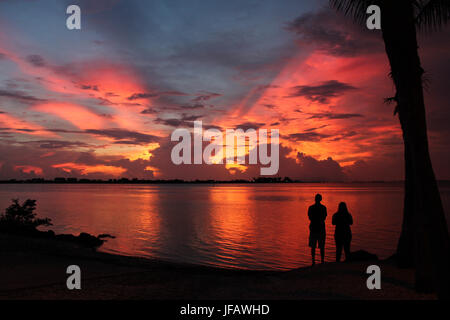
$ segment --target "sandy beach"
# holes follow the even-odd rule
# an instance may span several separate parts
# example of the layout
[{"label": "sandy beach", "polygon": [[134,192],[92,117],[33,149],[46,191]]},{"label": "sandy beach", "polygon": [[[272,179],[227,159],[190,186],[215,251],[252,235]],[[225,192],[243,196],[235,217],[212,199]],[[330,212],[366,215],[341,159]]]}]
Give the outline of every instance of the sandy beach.
[{"label": "sandy beach", "polygon": [[[399,269],[390,261],[335,263],[318,264],[314,267],[306,267],[284,272],[235,270],[169,263],[140,258],[114,255],[77,247],[64,242],[0,235],[0,299],[156,299],[268,299],[298,300],[305,299],[370,299],[406,300],[413,299],[435,299],[436,295],[427,295],[417,294],[413,289],[413,270]],[[366,267],[371,264],[378,264],[382,271],[382,290],[368,290],[366,286]],[[81,267],[82,273],[82,290],[71,290],[66,289],[66,267],[75,264]]]}]

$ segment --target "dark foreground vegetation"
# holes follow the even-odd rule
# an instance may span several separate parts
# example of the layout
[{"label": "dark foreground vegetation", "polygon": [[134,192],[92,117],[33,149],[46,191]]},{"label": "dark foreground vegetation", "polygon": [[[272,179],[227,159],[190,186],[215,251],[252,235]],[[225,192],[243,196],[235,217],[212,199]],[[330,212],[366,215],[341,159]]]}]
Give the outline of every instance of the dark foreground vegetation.
[{"label": "dark foreground vegetation", "polygon": [[113,238],[113,236],[107,234],[103,234],[98,236],[94,236],[87,233],[81,233],[77,236],[69,234],[60,234],[56,235],[54,231],[50,230],[46,231],[41,231],[36,228],[42,226],[47,227],[52,225],[50,218],[37,218],[35,213],[36,205],[36,200],[28,199],[21,204],[20,204],[18,199],[13,199],[11,204],[0,217],[0,233],[34,238],[38,238],[70,242],[88,248],[98,248],[103,244],[106,238]]}]

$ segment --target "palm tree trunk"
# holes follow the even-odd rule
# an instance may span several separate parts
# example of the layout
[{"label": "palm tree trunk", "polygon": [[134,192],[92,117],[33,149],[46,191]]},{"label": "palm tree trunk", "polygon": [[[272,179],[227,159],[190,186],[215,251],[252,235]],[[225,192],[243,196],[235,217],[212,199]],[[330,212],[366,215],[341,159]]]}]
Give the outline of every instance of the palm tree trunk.
[{"label": "palm tree trunk", "polygon": [[404,205],[403,209],[404,213],[401,233],[398,244],[396,255],[398,265],[403,268],[414,267],[414,225],[413,216],[414,204],[412,200],[414,199],[413,190],[414,183],[412,179],[411,170],[410,152],[407,143],[405,143],[404,150],[405,171],[404,192]]},{"label": "palm tree trunk", "polygon": [[425,109],[422,84],[423,69],[421,67],[416,36],[412,1],[406,0],[382,1],[381,9],[383,37],[392,72],[392,76],[396,89],[397,109],[403,133],[405,164],[405,184],[404,219],[397,252],[397,256],[401,265],[406,266],[415,266],[416,270],[415,283],[416,289],[422,292],[437,292],[440,298],[449,298],[450,284],[450,253],[448,227],[446,221],[440,195],[429,155]]}]

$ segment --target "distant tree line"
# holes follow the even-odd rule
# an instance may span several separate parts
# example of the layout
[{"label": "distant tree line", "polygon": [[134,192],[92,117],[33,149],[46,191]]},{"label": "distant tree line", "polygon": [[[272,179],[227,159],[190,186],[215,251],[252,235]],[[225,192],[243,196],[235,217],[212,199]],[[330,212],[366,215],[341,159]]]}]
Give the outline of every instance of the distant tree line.
[{"label": "distant tree line", "polygon": [[[41,178],[37,178],[22,180],[13,179],[0,181],[0,183],[57,183],[74,184],[78,183],[83,184],[93,183],[114,184],[135,184],[139,183],[148,184],[177,184],[190,183],[197,184],[195,183],[203,184],[226,183],[299,183],[305,181],[295,180],[288,177],[259,177],[248,180],[244,179],[224,180],[216,180],[212,179],[204,180],[193,180],[173,179],[163,180],[159,179],[157,180],[139,179],[135,178],[131,179],[126,178],[102,180],[103,179],[70,178],[58,177],[51,180]],[[323,181],[314,181],[317,182],[325,182]]]}]

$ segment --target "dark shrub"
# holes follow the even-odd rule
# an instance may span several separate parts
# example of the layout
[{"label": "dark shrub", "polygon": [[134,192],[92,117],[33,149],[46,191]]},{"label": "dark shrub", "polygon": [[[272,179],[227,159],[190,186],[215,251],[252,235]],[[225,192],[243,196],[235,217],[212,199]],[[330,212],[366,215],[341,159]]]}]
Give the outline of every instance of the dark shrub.
[{"label": "dark shrub", "polygon": [[21,206],[18,199],[13,199],[11,204],[0,217],[0,231],[5,232],[20,232],[18,233],[27,232],[31,232],[36,231],[36,228],[40,226],[51,226],[51,219],[47,218],[42,219],[40,218],[36,218],[36,213],[34,212],[36,208],[36,200],[27,199]]}]

